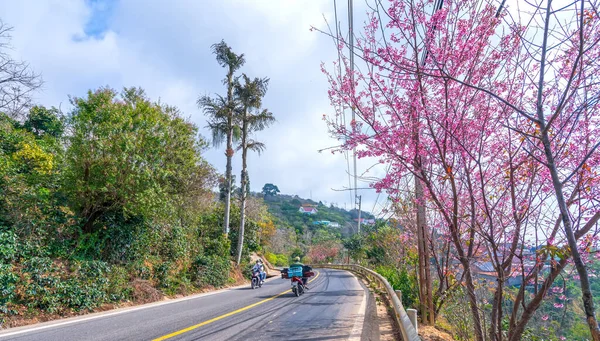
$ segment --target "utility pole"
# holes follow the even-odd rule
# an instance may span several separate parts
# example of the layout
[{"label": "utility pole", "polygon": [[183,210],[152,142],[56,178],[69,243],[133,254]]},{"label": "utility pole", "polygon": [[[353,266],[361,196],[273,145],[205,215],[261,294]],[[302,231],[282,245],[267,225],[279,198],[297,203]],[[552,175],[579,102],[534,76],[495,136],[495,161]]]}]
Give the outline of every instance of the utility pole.
[{"label": "utility pole", "polygon": [[[350,56],[349,56],[351,75],[350,75],[352,82],[352,90],[354,90],[354,65],[353,26],[353,0],[348,0],[349,29],[349,44]],[[361,197],[358,193],[357,176],[357,169],[356,148],[353,148],[353,155],[354,177],[355,201],[358,200],[358,224],[357,233],[360,233],[361,217]],[[353,133],[356,125],[356,121],[355,106],[353,102],[351,107],[352,113],[352,119],[351,123]]]},{"label": "utility pole", "polygon": [[360,234],[361,222],[361,205],[362,199],[360,195],[358,197],[357,195],[358,203],[358,227],[357,231],[359,235]]},{"label": "utility pole", "polygon": [[[435,319],[435,311],[433,301],[433,297],[432,282],[430,266],[430,255],[428,243],[429,230],[426,219],[426,209],[424,200],[424,189],[419,178],[419,176],[422,171],[422,161],[419,155],[420,146],[419,129],[420,119],[418,113],[415,113],[415,125],[414,138],[416,150],[416,155],[414,161],[415,172],[414,176],[415,186],[415,197],[416,223],[418,244],[419,280],[419,294],[421,315],[421,319],[424,324],[434,325]],[[436,0],[434,6],[433,15],[442,7],[444,0]],[[423,67],[426,65],[428,52],[426,48],[420,62],[416,61]]]}]

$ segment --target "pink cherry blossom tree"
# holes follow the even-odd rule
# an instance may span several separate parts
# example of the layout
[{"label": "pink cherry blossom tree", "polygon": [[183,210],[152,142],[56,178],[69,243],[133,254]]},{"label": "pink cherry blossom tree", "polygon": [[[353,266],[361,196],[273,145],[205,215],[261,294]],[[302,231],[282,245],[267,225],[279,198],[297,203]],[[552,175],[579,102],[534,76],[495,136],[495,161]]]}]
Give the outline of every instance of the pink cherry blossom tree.
[{"label": "pink cherry blossom tree", "polygon": [[[460,264],[474,323],[474,335],[484,341],[485,325],[474,288],[473,263],[482,259],[492,263],[497,277],[488,332],[492,340],[501,340],[505,280],[519,270],[523,283],[536,282],[534,297],[527,297],[523,284],[510,313],[508,340],[518,340],[556,278],[571,261],[580,276],[585,313],[594,340],[600,340],[585,262],[586,240],[596,233],[600,210],[598,199],[600,157],[597,150],[600,143],[599,100],[600,24],[597,1],[578,1],[564,7],[552,5],[551,1],[527,10],[504,7],[504,3],[472,0],[458,1],[392,0],[387,7],[376,0],[360,39],[356,39],[357,56],[362,61],[357,72],[351,74],[346,57],[329,72],[323,67],[331,85],[329,94],[334,108],[355,108],[360,118],[348,127],[339,124],[339,110],[329,121],[331,132],[346,143],[339,149],[358,148],[361,157],[376,157],[391,166],[388,175],[373,186],[378,190],[386,190],[392,197],[400,195],[397,184],[405,177],[415,177],[425,189],[423,199],[439,213],[440,234],[452,242],[454,255]],[[547,239],[545,245],[538,254],[536,266],[529,268],[524,265],[524,247],[533,236]],[[342,37],[334,37],[342,49],[345,43]],[[543,272],[545,263],[550,264],[550,271]]]}]

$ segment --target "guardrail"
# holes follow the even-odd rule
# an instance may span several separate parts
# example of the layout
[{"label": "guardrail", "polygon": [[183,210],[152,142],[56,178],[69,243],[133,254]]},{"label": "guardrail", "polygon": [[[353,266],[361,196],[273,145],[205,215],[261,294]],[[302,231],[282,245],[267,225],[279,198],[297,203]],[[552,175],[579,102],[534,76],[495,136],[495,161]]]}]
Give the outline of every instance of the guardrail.
[{"label": "guardrail", "polygon": [[393,288],[385,278],[379,274],[367,268],[357,265],[344,265],[320,264],[312,266],[316,268],[326,268],[346,270],[348,271],[355,272],[368,278],[371,282],[378,283],[381,288],[385,290],[390,300],[394,313],[395,319],[400,329],[402,340],[407,341],[422,341],[418,335],[417,331],[411,322],[409,317],[401,302]]}]

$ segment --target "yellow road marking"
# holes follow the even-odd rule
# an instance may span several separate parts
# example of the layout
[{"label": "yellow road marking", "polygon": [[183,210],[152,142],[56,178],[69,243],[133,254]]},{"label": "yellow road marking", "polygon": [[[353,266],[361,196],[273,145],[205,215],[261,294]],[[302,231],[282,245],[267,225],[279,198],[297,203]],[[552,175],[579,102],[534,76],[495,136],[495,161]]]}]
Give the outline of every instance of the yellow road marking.
[{"label": "yellow road marking", "polygon": [[[291,292],[291,290],[288,290],[271,297],[247,306],[231,312],[222,315],[206,321],[200,323],[163,336],[155,339],[152,341],[160,341],[168,339],[182,334],[214,322],[247,310],[272,300],[284,294]],[[309,283],[317,279],[321,272],[317,272],[316,276],[309,281]]]}]

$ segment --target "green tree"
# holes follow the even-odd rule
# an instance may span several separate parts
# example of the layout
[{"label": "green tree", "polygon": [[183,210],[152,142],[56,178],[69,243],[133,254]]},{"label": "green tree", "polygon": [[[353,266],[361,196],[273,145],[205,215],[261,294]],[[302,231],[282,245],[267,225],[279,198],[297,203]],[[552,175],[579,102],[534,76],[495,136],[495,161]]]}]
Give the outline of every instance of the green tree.
[{"label": "green tree", "polygon": [[62,146],[59,142],[59,137],[47,136],[41,137],[26,129],[17,121],[0,112],[0,229],[4,226],[10,228],[16,233],[22,236],[27,236],[35,232],[43,233],[44,229],[36,229],[35,226],[45,225],[48,218],[48,212],[52,206],[52,194],[56,191],[59,174],[58,167],[62,153]]},{"label": "green tree", "polygon": [[263,193],[265,197],[268,196],[274,196],[281,192],[280,191],[276,185],[270,183],[266,183],[263,187],[262,189],[262,193]]},{"label": "green tree", "polygon": [[30,109],[26,119],[23,125],[23,127],[38,136],[48,135],[57,138],[63,135],[64,129],[64,123],[62,119],[59,115],[58,109],[54,108],[48,109],[41,106],[35,106]]},{"label": "green tree", "polygon": [[245,73],[243,76],[244,84],[236,82],[235,91],[235,95],[239,99],[240,105],[238,114],[241,121],[241,142],[237,149],[242,150],[241,193],[241,201],[240,205],[241,215],[238,241],[237,264],[240,264],[244,238],[245,213],[247,192],[245,190],[248,184],[247,163],[247,154],[249,150],[261,153],[265,147],[263,143],[250,138],[250,134],[264,129],[275,121],[273,114],[266,109],[261,110],[262,100],[266,93],[268,86],[268,78],[251,80]]},{"label": "green tree", "polygon": [[203,96],[198,99],[197,103],[209,117],[208,127],[212,130],[213,146],[220,146],[225,139],[226,141],[226,170],[225,179],[226,189],[225,212],[224,224],[223,229],[225,234],[229,233],[230,210],[232,175],[232,158],[234,154],[233,145],[235,126],[236,128],[234,113],[236,104],[233,92],[234,88],[234,74],[245,63],[244,54],[237,55],[223,40],[219,43],[212,45],[213,52],[216,56],[217,62],[223,67],[227,69],[226,77],[223,82],[227,87],[227,98],[218,95],[214,98],[207,96]]},{"label": "green tree", "polygon": [[70,118],[72,133],[66,155],[65,187],[73,204],[84,221],[83,232],[92,232],[96,220],[108,212],[123,209],[125,213],[140,214],[150,218],[164,216],[174,213],[175,203],[184,193],[191,177],[195,175],[202,160],[199,156],[201,144],[197,138],[197,127],[179,117],[178,112],[175,108],[148,100],[141,89],[133,88],[125,89],[119,96],[113,89],[103,88],[94,92],[89,91],[86,98],[75,98],[71,101],[74,108]]},{"label": "green tree", "polygon": [[364,248],[364,237],[359,234],[353,234],[352,236],[344,240],[343,243],[344,247],[348,250],[349,256],[356,261],[360,261],[365,251]]}]

